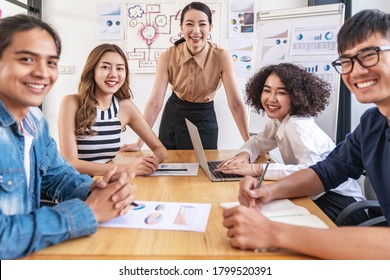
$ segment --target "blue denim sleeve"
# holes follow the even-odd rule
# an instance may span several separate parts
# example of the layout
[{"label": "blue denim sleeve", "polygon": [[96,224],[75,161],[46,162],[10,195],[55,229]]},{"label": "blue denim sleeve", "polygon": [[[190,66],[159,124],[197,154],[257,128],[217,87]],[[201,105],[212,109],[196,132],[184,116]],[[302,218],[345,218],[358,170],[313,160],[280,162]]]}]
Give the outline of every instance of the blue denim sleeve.
[{"label": "blue denim sleeve", "polygon": [[54,244],[70,239],[95,233],[97,229],[97,223],[91,210],[85,203],[78,199],[73,199],[52,207],[42,207],[28,214],[22,215],[4,215],[0,210],[0,259],[11,259],[25,256],[33,252]]},{"label": "blue denim sleeve", "polygon": [[40,162],[38,164],[38,168],[37,173],[41,174],[41,191],[60,202],[63,201],[74,198],[79,198],[82,200],[86,199],[92,180],[90,176],[81,174],[76,170],[63,158],[59,152],[55,141],[50,137],[48,137],[43,145],[46,147],[45,152],[45,156],[41,158]]}]

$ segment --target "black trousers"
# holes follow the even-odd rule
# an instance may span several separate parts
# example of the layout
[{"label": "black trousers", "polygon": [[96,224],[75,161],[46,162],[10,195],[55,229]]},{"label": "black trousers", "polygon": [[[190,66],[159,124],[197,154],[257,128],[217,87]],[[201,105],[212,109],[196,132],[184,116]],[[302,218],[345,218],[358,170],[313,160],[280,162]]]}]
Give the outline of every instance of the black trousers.
[{"label": "black trousers", "polygon": [[[337,217],[344,208],[350,204],[357,201],[353,197],[345,196],[336,193],[331,191],[329,191],[314,201],[319,208],[335,223]],[[357,225],[367,220],[368,216],[365,210],[360,210],[351,217],[347,223],[347,225]]]},{"label": "black trousers", "polygon": [[173,91],[165,106],[159,129],[159,138],[163,145],[169,150],[189,150],[193,149],[192,143],[188,131],[185,121],[186,118],[197,126],[204,149],[217,149],[218,137],[218,125],[214,108],[214,102],[212,101],[205,103],[196,103],[180,100]]}]

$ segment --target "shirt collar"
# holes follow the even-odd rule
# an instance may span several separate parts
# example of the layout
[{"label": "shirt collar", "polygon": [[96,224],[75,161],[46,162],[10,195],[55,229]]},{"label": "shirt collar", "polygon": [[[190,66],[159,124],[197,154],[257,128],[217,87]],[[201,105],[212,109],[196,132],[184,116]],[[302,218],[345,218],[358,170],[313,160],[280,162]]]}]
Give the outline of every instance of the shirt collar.
[{"label": "shirt collar", "polygon": [[286,127],[286,125],[288,122],[291,116],[288,113],[283,120],[282,122],[276,119],[273,121],[275,122],[278,129],[277,128],[276,137],[280,140],[282,140]]},{"label": "shirt collar", "polygon": [[[35,109],[37,113],[39,109],[39,108],[30,107],[30,109],[25,116],[22,121],[24,129],[26,129],[30,134],[34,136],[36,133],[38,128],[37,127],[35,123],[34,115]],[[10,113],[7,108],[1,100],[0,101],[0,124],[4,126],[10,126],[17,123],[16,119]]]},{"label": "shirt collar", "polygon": [[32,136],[35,136],[38,130],[34,117],[34,110],[40,110],[37,108],[33,108],[35,107],[31,108],[30,109],[23,120],[22,121],[24,129],[28,131]]},{"label": "shirt collar", "polygon": [[187,47],[187,43],[185,42],[181,45],[182,47],[182,53],[179,64],[181,65],[193,58],[194,60],[202,70],[204,69],[205,61],[206,61],[206,57],[210,47],[209,42],[207,42],[204,48],[199,53],[194,56],[190,53]]},{"label": "shirt collar", "polygon": [[11,115],[7,108],[1,100],[0,101],[0,123],[4,126],[9,126],[15,123],[17,123],[16,122],[15,118]]}]

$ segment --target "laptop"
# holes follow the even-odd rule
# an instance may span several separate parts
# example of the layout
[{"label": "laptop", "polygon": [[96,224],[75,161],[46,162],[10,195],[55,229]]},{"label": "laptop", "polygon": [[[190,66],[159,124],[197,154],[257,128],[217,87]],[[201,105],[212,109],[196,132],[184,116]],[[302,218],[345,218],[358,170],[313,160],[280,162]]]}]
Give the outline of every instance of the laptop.
[{"label": "laptop", "polygon": [[234,174],[226,174],[219,172],[214,171],[215,167],[222,161],[207,161],[207,159],[203,147],[197,127],[187,119],[185,119],[186,123],[189,133],[196,155],[199,164],[205,173],[212,182],[227,181],[236,181],[240,180],[245,176]]}]

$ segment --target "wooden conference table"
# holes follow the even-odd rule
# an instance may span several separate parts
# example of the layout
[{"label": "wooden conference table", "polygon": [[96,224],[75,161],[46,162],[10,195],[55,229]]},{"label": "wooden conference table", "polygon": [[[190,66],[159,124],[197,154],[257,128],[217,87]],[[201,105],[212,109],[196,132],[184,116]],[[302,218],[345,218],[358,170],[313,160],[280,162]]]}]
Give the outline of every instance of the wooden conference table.
[{"label": "wooden conference table", "polygon": [[[292,252],[286,251],[257,253],[251,250],[241,250],[233,248],[227,243],[226,230],[222,225],[222,212],[218,205],[222,202],[237,201],[238,189],[238,182],[211,182],[199,167],[198,176],[190,177],[174,177],[170,176],[148,177],[136,177],[135,182],[138,186],[136,194],[136,200],[152,201],[208,203],[212,204],[206,232],[170,231],[147,230],[118,228],[99,228],[96,234],[72,240],[43,249],[30,255],[25,259],[270,259],[310,259],[310,257]],[[291,200],[297,204],[303,206],[319,217],[330,227],[336,227],[333,223],[309,198],[301,198]],[[179,150],[177,151],[169,151],[167,162],[197,162],[194,150]],[[208,160],[225,159],[233,155],[235,151],[215,150],[206,152]],[[116,159],[117,162],[126,162],[141,154],[137,153],[120,153]]]}]

